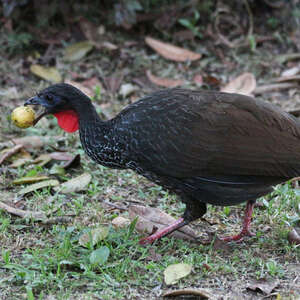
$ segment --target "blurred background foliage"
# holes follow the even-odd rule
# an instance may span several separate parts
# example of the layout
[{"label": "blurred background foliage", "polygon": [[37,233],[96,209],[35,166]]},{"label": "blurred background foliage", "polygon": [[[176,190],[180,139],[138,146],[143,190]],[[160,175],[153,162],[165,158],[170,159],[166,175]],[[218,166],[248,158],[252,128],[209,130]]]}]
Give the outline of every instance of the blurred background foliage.
[{"label": "blurred background foliage", "polygon": [[9,54],[39,47],[44,47],[49,41],[67,28],[70,36],[61,36],[61,40],[65,40],[71,37],[77,40],[83,39],[80,35],[77,24],[82,20],[87,20],[96,24],[113,27],[142,36],[150,34],[170,39],[179,39],[177,40],[212,38],[219,30],[227,35],[230,31],[236,36],[247,34],[250,25],[253,34],[258,33],[262,24],[267,25],[270,29],[276,31],[279,27],[281,32],[286,31],[288,36],[295,26],[300,26],[300,9],[298,0],[232,0],[228,1],[216,0],[121,0],[117,1],[103,0],[67,1],[51,0],[0,0],[0,17],[2,28],[1,32],[2,40],[0,47]]}]

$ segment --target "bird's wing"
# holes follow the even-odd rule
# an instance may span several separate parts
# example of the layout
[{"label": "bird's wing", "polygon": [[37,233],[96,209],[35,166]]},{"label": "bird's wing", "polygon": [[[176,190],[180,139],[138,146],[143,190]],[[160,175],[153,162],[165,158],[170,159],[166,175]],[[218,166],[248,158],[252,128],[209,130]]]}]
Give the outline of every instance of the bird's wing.
[{"label": "bird's wing", "polygon": [[180,178],[194,177],[202,174],[213,175],[238,175],[271,176],[291,178],[300,175],[300,124],[298,120],[270,104],[255,100],[249,97],[235,94],[190,91],[179,89],[159,91],[130,106],[119,115],[120,128],[124,133],[124,140],[132,157],[142,168],[160,174]]}]

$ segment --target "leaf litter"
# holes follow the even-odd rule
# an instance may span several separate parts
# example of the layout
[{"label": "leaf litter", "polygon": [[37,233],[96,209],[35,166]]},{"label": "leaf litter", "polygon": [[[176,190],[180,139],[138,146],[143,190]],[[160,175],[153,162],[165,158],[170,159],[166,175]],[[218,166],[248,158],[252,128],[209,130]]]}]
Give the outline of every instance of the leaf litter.
[{"label": "leaf litter", "polygon": [[201,54],[193,52],[189,50],[166,43],[150,37],[146,37],[145,40],[146,44],[154,50],[163,57],[170,60],[180,62],[192,61],[197,60],[201,58]]},{"label": "leaf litter", "polygon": [[192,269],[192,265],[183,263],[179,263],[177,264],[173,264],[168,266],[164,271],[164,280],[167,286],[168,285],[169,285],[177,283],[179,279],[180,279],[187,276],[191,273]]},{"label": "leaf litter", "polygon": [[[151,234],[155,230],[159,230],[172,223],[177,220],[166,213],[162,211],[157,208],[147,207],[139,205],[131,205],[129,208],[129,217],[132,222],[138,216],[138,220],[135,227],[138,232]],[[197,236],[196,232],[191,229],[191,227],[186,225],[176,231],[171,233],[170,236],[181,239],[196,241],[197,240]]]}]

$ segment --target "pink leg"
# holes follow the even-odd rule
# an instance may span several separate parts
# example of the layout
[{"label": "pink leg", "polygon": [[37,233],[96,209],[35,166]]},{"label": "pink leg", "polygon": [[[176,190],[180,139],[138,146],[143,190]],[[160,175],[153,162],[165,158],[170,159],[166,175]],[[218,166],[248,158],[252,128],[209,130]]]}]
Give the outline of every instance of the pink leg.
[{"label": "pink leg", "polygon": [[230,241],[240,241],[242,240],[244,236],[253,236],[254,234],[250,232],[250,227],[251,221],[254,205],[255,203],[251,201],[248,201],[246,206],[245,213],[242,230],[241,231],[239,234],[222,238],[222,240],[227,242]]},{"label": "pink leg", "polygon": [[156,240],[171,233],[172,232],[182,227],[188,223],[184,218],[181,218],[179,219],[170,225],[166,227],[161,230],[154,233],[147,237],[143,238],[139,241],[139,244],[143,245],[152,243]]}]

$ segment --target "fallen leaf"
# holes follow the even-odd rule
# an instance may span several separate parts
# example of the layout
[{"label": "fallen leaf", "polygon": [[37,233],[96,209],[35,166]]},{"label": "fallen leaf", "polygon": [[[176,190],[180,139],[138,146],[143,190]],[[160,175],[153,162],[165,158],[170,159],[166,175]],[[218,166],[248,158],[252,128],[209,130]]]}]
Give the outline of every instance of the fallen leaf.
[{"label": "fallen leaf", "polygon": [[84,42],[79,42],[71,45],[65,48],[65,50],[64,59],[71,62],[76,61],[82,59],[85,55],[86,57],[87,53],[91,51],[93,47],[93,44],[89,41],[82,41]]},{"label": "fallen leaf", "polygon": [[[196,299],[201,300],[209,299],[213,299],[212,295],[206,291],[202,289],[184,288],[186,289],[170,290],[165,292],[162,296],[163,297],[171,297],[182,296],[182,298]],[[192,296],[197,296],[195,297],[190,297]],[[183,296],[186,295],[186,297]]]},{"label": "fallen leaf", "polygon": [[48,180],[33,184],[22,189],[17,193],[21,195],[26,194],[32,192],[36,190],[41,189],[47,187],[53,187],[59,185],[59,181],[58,180],[54,180],[50,179],[52,180]]},{"label": "fallen leaf", "polygon": [[150,70],[147,70],[146,73],[148,79],[153,83],[159,86],[161,86],[171,88],[182,85],[184,82],[183,80],[177,79],[179,80],[166,78],[157,77],[152,74]]},{"label": "fallen leaf", "polygon": [[102,41],[101,47],[105,48],[109,50],[117,50],[118,48],[119,47],[114,44],[110,42],[106,41],[104,41],[103,43]]},{"label": "fallen leaf", "polygon": [[293,76],[299,73],[300,71],[300,65],[284,70],[281,74],[281,76],[284,77]]},{"label": "fallen leaf", "polygon": [[131,224],[130,220],[121,216],[119,216],[117,217],[112,220],[112,225],[116,228],[123,228],[129,226],[130,222]]},{"label": "fallen leaf", "polygon": [[34,183],[42,181],[49,179],[49,177],[47,176],[30,176],[26,177],[22,177],[17,179],[12,182],[13,184],[18,185],[25,184]]},{"label": "fallen leaf", "polygon": [[53,175],[57,175],[61,176],[65,174],[66,173],[65,169],[61,166],[57,164],[54,164],[49,171],[50,174]]},{"label": "fallen leaf", "polygon": [[109,77],[105,77],[104,80],[105,85],[107,90],[108,90],[113,93],[114,93],[119,89],[124,77],[124,75],[123,73],[119,74],[116,74],[116,73]]},{"label": "fallen leaf", "polygon": [[48,154],[43,154],[39,156],[34,160],[33,161],[34,164],[39,164],[39,166],[43,166],[50,162],[52,159],[50,155]]},{"label": "fallen leaf", "polygon": [[252,283],[247,286],[247,290],[248,289],[255,291],[259,291],[264,293],[267,295],[271,294],[272,291],[279,285],[279,281],[275,280],[272,280],[261,279],[257,280],[253,280]]},{"label": "fallen leaf", "polygon": [[83,191],[90,182],[92,177],[91,176],[91,175],[87,173],[83,173],[83,174],[68,181],[62,184],[55,188],[55,191],[59,191],[62,193],[71,193],[81,191]]},{"label": "fallen leaf", "polygon": [[[17,144],[21,144],[27,149],[34,149],[43,147],[45,143],[45,138],[41,136],[27,136],[20,138],[12,139],[12,142],[17,145]],[[48,139],[49,141],[49,138]]]},{"label": "fallen leaf", "polygon": [[162,56],[167,59],[180,62],[191,61],[197,60],[201,58],[201,54],[197,53],[172,45],[168,43],[165,43],[147,36],[145,39],[146,44],[149,46]]},{"label": "fallen leaf", "polygon": [[128,96],[133,93],[133,92],[138,90],[138,87],[133,85],[129,83],[125,84],[122,84],[120,88],[119,92],[122,96],[124,98]]},{"label": "fallen leaf", "polygon": [[8,167],[17,168],[27,163],[32,161],[32,157],[30,153],[23,148],[18,152],[18,154],[16,160],[14,160],[12,164],[8,165],[10,166]]},{"label": "fallen leaf", "polygon": [[13,163],[8,166],[12,168],[17,168],[22,166],[27,163],[33,161],[29,158],[18,158],[20,159],[16,159]]},{"label": "fallen leaf", "polygon": [[79,89],[80,90],[89,97],[92,98],[94,95],[94,93],[92,89],[88,87],[87,87],[82,84],[81,83],[70,80],[65,80],[65,83],[69,84]]},{"label": "fallen leaf", "polygon": [[16,215],[22,218],[30,218],[41,219],[45,219],[46,217],[45,213],[44,212],[32,211],[27,211],[16,208],[8,205],[2,202],[0,202],[0,209],[2,209],[7,212],[11,214]]},{"label": "fallen leaf", "polygon": [[103,246],[93,251],[90,256],[90,263],[95,265],[96,264],[101,265],[105,263],[108,259],[110,252],[109,248],[105,246]]},{"label": "fallen leaf", "polygon": [[107,227],[100,227],[98,228],[93,229],[89,232],[85,233],[80,236],[79,240],[79,244],[82,246],[87,247],[90,242],[92,246],[96,245],[97,243],[107,238],[109,232],[109,228]]},{"label": "fallen leaf", "polygon": [[83,81],[82,80],[82,85],[93,90],[96,88],[94,87],[100,87],[102,91],[102,85],[98,78],[94,76],[94,77],[89,78]]},{"label": "fallen leaf", "polygon": [[46,67],[36,64],[30,66],[30,71],[37,76],[54,83],[58,83],[62,81],[62,78],[60,74],[56,68],[52,67]]},{"label": "fallen leaf", "polygon": [[288,240],[290,244],[299,245],[300,245],[300,228],[293,228],[288,234]]},{"label": "fallen leaf", "polygon": [[19,151],[23,148],[23,145],[21,144],[15,146],[10,149],[9,149],[2,154],[0,158],[0,165],[7,159]]},{"label": "fallen leaf", "polygon": [[262,94],[269,92],[278,91],[286,89],[296,88],[299,86],[295,83],[290,83],[286,82],[288,83],[281,83],[269,84],[261,86],[256,87],[256,88],[254,91],[254,93],[255,95]]},{"label": "fallen leaf", "polygon": [[79,166],[80,165],[80,161],[81,159],[80,154],[75,155],[71,160],[70,160],[63,165],[63,167],[64,169],[75,168]]},{"label": "fallen leaf", "polygon": [[192,265],[187,264],[183,263],[178,263],[180,264],[173,264],[167,267],[164,271],[164,279],[166,284],[169,285],[174,284],[180,279],[190,274],[192,270]]},{"label": "fallen leaf", "polygon": [[256,86],[256,81],[254,75],[251,73],[243,73],[243,74],[237,77],[231,81],[224,87],[221,90],[221,92],[233,93],[237,93],[247,95],[249,95],[255,90]]},{"label": "fallen leaf", "polygon": [[[136,224],[136,230],[143,233],[147,233],[151,234],[156,227],[159,230],[176,221],[176,219],[156,208],[146,207],[138,205],[131,205],[129,208],[129,217],[132,222],[138,215],[138,220]],[[181,239],[190,240],[196,240],[197,236],[190,226],[185,226],[171,233],[170,236]]]},{"label": "fallen leaf", "polygon": [[72,155],[65,152],[51,152],[53,153],[49,153],[49,155],[52,159],[62,161],[69,161],[73,159],[73,156]]},{"label": "fallen leaf", "polygon": [[282,82],[293,81],[300,81],[300,75],[294,75],[292,76],[286,76],[280,77],[275,79],[274,82],[278,82],[278,83]]}]

